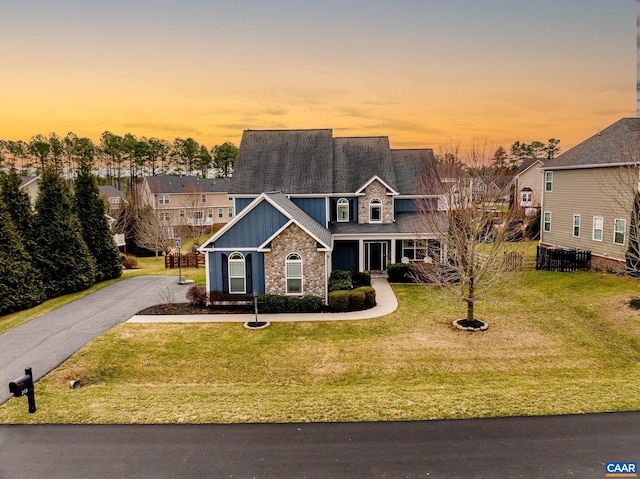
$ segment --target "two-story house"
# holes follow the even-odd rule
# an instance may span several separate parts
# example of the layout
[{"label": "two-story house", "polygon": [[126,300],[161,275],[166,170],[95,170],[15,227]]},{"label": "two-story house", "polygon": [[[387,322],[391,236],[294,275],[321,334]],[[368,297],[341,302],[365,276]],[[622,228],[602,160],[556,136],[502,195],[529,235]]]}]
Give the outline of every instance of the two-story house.
[{"label": "two-story house", "polygon": [[210,231],[215,224],[225,224],[234,217],[234,205],[228,196],[230,179],[205,179],[193,176],[156,175],[144,177],[141,190],[142,205],[149,205],[153,208],[161,222],[171,231],[177,234],[176,229],[187,228],[198,230],[196,236],[201,231]]},{"label": "two-story house", "polygon": [[[312,130],[261,131],[247,130],[242,137],[230,191],[237,216],[200,247],[207,255],[207,285],[213,299],[243,299],[253,292],[289,295],[315,295],[327,300],[327,279],[333,269],[384,272],[390,262],[422,261],[437,248],[438,238],[435,232],[427,231],[419,214],[425,204],[437,214],[440,189],[431,149],[390,149],[388,137],[356,137],[334,138],[331,129]],[[425,191],[423,178],[429,178],[432,191]]]},{"label": "two-story house", "polygon": [[525,158],[514,176],[514,199],[516,207],[521,208],[526,215],[534,215],[539,211],[542,199],[542,173],[540,169],[544,166],[546,160],[538,158]]},{"label": "two-story house", "polygon": [[599,269],[624,269],[634,197],[639,187],[638,166],[640,162],[640,118],[624,118],[548,162],[542,168],[543,193],[540,244],[544,247],[553,247],[592,251],[592,267]]}]

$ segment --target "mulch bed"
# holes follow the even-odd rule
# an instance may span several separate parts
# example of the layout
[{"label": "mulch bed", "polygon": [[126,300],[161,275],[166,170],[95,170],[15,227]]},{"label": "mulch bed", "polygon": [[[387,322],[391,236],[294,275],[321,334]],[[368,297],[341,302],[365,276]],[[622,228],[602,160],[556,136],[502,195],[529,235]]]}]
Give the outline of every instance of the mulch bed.
[{"label": "mulch bed", "polygon": [[136,314],[141,315],[187,315],[210,314],[248,314],[253,313],[253,306],[224,306],[206,307],[192,305],[191,303],[176,303],[170,305],[166,304],[156,305],[143,309]]}]

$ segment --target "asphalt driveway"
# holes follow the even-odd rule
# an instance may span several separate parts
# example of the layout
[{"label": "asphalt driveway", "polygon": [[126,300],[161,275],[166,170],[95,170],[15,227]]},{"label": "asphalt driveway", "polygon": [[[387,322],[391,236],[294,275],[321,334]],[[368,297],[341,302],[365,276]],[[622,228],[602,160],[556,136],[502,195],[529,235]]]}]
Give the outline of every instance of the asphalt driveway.
[{"label": "asphalt driveway", "polygon": [[35,380],[39,379],[58,366],[81,347],[98,335],[114,326],[127,320],[146,307],[165,302],[168,296],[177,302],[184,302],[188,287],[177,283],[177,277],[151,276],[142,276],[127,279],[108,286],[71,303],[8,331],[0,335],[0,405],[10,398],[8,383],[14,379],[24,374],[24,368],[32,367]]}]

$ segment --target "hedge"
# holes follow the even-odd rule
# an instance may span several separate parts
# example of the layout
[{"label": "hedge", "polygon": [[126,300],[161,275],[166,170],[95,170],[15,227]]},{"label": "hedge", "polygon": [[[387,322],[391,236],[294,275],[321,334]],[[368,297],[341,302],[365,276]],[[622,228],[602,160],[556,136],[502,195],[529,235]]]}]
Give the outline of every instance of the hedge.
[{"label": "hedge", "polygon": [[320,312],[322,308],[322,300],[320,297],[308,295],[303,297],[289,296],[270,294],[262,294],[257,296],[258,310],[261,313],[311,313]]},{"label": "hedge", "polygon": [[348,291],[342,290],[334,291],[329,293],[329,308],[334,311],[341,312],[362,310],[371,308],[376,305],[375,294],[375,288],[368,286],[364,286]]}]

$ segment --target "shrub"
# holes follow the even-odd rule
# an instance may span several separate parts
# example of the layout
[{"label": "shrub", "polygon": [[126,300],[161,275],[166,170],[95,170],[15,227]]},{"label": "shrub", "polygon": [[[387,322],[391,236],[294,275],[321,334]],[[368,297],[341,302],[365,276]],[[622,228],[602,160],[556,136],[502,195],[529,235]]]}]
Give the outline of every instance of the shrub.
[{"label": "shrub", "polygon": [[364,309],[368,309],[374,307],[376,304],[376,292],[374,288],[370,286],[363,286],[357,289],[364,292],[365,296]]},{"label": "shrub", "polygon": [[135,269],[139,266],[138,265],[137,257],[133,255],[125,255],[125,257],[123,263],[123,267],[127,269]]},{"label": "shrub", "polygon": [[320,312],[322,308],[322,298],[317,296],[313,296],[309,295],[310,296],[304,296],[301,300],[302,312]]},{"label": "shrub", "polygon": [[355,311],[362,310],[364,307],[366,297],[365,292],[360,289],[355,289],[350,292],[349,303],[349,310]]},{"label": "shrub", "polygon": [[329,308],[335,311],[344,312],[349,310],[349,291],[339,290],[337,291],[333,291],[329,293]]},{"label": "shrub", "polygon": [[186,296],[187,299],[192,305],[202,307],[206,306],[208,299],[208,294],[204,286],[193,286],[188,289]]},{"label": "shrub", "polygon": [[291,313],[314,312],[319,312],[322,307],[322,298],[315,296],[308,296],[300,297],[269,294],[262,294],[257,297],[259,313]]},{"label": "shrub", "polygon": [[329,283],[329,292],[343,290],[350,290],[353,286],[352,282],[351,277],[348,271],[338,270],[333,270],[330,276]]},{"label": "shrub", "polygon": [[367,286],[371,286],[371,277],[370,273],[366,272],[351,271],[350,274],[351,280],[352,278],[353,287]]},{"label": "shrub", "polygon": [[395,263],[387,265],[388,280],[389,282],[398,283],[407,282],[411,282],[411,278],[409,276],[410,264],[406,263]]}]

